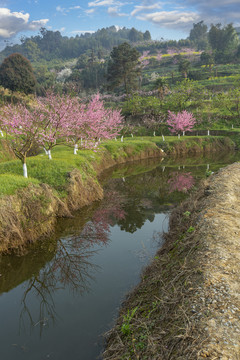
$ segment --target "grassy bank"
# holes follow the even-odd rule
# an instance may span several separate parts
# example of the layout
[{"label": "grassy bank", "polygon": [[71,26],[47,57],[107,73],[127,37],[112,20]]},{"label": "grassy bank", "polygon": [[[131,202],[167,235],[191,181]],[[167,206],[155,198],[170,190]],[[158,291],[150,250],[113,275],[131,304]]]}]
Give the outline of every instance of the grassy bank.
[{"label": "grassy bank", "polygon": [[103,191],[97,179],[99,174],[105,169],[119,163],[151,157],[162,157],[163,153],[153,142],[147,141],[134,140],[126,143],[112,141],[102,144],[98,152],[87,150],[78,151],[78,155],[73,155],[73,149],[63,146],[56,147],[52,152],[53,160],[49,160],[44,153],[27,160],[29,179],[22,178],[22,167],[19,159],[0,163],[0,195],[0,252],[18,249],[35,240],[53,231],[57,216],[71,216],[72,212],[103,197]]}]

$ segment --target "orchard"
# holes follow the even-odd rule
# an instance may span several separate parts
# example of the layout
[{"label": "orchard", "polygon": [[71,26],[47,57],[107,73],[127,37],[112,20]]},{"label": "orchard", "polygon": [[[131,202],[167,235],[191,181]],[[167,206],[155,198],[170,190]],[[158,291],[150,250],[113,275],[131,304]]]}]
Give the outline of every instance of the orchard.
[{"label": "orchard", "polygon": [[65,144],[74,148],[74,154],[77,154],[77,150],[80,146],[81,148],[96,149],[99,144],[99,139],[111,139],[117,136],[121,128],[122,117],[119,110],[105,109],[103,103],[96,94],[87,104],[81,103],[79,99],[75,97],[72,98],[68,95],[61,96],[50,93],[44,98],[38,98],[35,106],[31,109],[22,104],[14,105],[10,104],[1,108],[1,131],[5,132],[8,143],[14,152],[17,158],[21,160],[23,167],[23,175],[27,178],[27,156],[32,147],[36,144],[44,148],[50,160],[52,159],[51,152],[52,148],[60,144]]}]

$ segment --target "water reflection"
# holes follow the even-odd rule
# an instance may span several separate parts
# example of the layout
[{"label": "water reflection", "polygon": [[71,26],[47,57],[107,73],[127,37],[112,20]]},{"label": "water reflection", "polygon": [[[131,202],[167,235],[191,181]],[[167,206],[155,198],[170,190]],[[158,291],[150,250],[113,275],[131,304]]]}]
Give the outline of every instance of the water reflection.
[{"label": "water reflection", "polygon": [[171,193],[175,191],[183,192],[186,193],[194,186],[195,182],[195,180],[191,173],[192,172],[186,172],[182,173],[178,172],[172,172],[168,181],[169,187],[169,192]]},{"label": "water reflection", "polygon": [[[155,160],[149,160],[120,166],[104,173],[101,178],[105,193],[104,199],[76,213],[75,218],[60,220],[57,225],[56,234],[52,237],[29,247],[25,256],[0,256],[0,308],[2,319],[0,333],[3,343],[15,337],[16,322],[18,322],[20,340],[15,340],[23,343],[25,339],[24,333],[37,333],[37,339],[41,338],[41,344],[45,344],[46,334],[50,341],[46,351],[57,353],[57,348],[52,349],[52,344],[61,328],[63,333],[62,338],[69,342],[81,331],[82,340],[78,338],[72,348],[76,350],[80,341],[85,353],[97,342],[96,337],[106,330],[119,304],[119,297],[131,287],[133,279],[137,279],[142,265],[136,255],[150,258],[155,251],[151,247],[152,237],[159,247],[159,232],[168,227],[164,220],[170,209],[186,197],[189,190],[198,183],[199,179],[205,176],[207,166],[213,172],[225,163],[215,162],[210,159],[192,159],[183,159],[167,159],[160,163]],[[84,358],[82,359],[94,359],[93,351],[89,356],[82,357],[77,353],[68,359]],[[147,248],[140,242],[141,237],[150,240]],[[31,349],[35,348],[37,341],[30,340]],[[65,359],[68,354],[54,356],[58,359]],[[11,360],[17,358],[14,353],[5,358]],[[15,312],[12,318],[9,312],[5,314],[4,309]],[[33,357],[38,360],[46,357],[41,355]],[[15,289],[20,298],[14,298]],[[6,345],[5,354],[10,354]],[[159,222],[156,230],[156,218]]]},{"label": "water reflection", "polygon": [[[96,251],[90,249],[90,244],[85,240],[80,239],[76,237],[69,237],[64,239],[59,239],[55,256],[39,273],[31,277],[26,283],[21,302],[22,309],[20,313],[20,330],[26,330],[27,327],[34,328],[38,327],[40,336],[41,337],[43,329],[51,324],[54,325],[57,319],[57,314],[55,310],[55,304],[54,300],[56,296],[56,292],[67,287],[71,292],[81,294],[89,291],[90,282],[94,277],[94,272],[98,271],[97,266],[91,263],[91,257],[96,254]],[[37,301],[32,307],[32,297]],[[36,313],[36,303],[38,310]]]}]

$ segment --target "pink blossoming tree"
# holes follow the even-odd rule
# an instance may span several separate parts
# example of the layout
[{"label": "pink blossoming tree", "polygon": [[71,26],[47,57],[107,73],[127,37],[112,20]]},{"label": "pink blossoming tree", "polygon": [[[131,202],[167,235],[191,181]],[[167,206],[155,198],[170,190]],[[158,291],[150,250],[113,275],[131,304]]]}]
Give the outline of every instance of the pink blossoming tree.
[{"label": "pink blossoming tree", "polygon": [[27,178],[27,165],[26,163],[27,155],[31,149],[34,143],[39,141],[40,128],[43,120],[44,115],[41,113],[41,109],[38,107],[31,111],[23,105],[19,104],[16,106],[9,104],[2,109],[2,113],[1,122],[3,130],[6,132],[6,138],[9,144],[13,150],[17,158],[21,160],[23,167],[23,176]]},{"label": "pink blossoming tree", "polygon": [[173,133],[180,135],[180,132],[183,132],[183,135],[185,135],[185,131],[187,131],[191,130],[194,126],[196,122],[195,118],[194,118],[192,113],[190,113],[185,110],[181,112],[179,112],[176,114],[170,111],[168,111],[168,115],[167,124],[169,126],[169,130]]},{"label": "pink blossoming tree", "polygon": [[46,97],[38,99],[38,103],[44,115],[44,118],[42,122],[42,130],[40,136],[39,143],[43,146],[49,157],[49,159],[52,159],[51,152],[52,148],[64,141],[69,129],[71,122],[76,122],[76,118],[80,115],[78,110],[79,104],[77,98],[72,98],[68,95],[62,96],[48,93]]},{"label": "pink blossoming tree", "polygon": [[85,148],[96,148],[99,143],[99,139],[111,139],[117,136],[121,127],[122,118],[121,114],[119,110],[105,109],[103,101],[101,101],[99,95],[95,95],[88,104],[80,104],[76,107],[75,112],[75,116],[70,117],[68,124],[68,128],[66,131],[66,136],[68,143],[72,143],[75,149],[74,154],[76,154],[76,150],[80,143],[80,147]]}]

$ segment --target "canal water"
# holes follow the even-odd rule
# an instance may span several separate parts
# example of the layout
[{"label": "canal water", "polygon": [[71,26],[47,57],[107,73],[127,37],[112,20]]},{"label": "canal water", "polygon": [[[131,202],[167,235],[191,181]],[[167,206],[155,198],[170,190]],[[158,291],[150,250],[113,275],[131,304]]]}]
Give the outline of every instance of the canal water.
[{"label": "canal water", "polygon": [[104,344],[102,335],[111,328],[118,313],[118,309],[125,296],[139,281],[142,268],[147,265],[163,242],[163,233],[168,230],[168,217],[171,209],[187,196],[190,190],[197,187],[199,180],[205,176],[206,172],[213,171],[237,160],[238,155],[230,154],[224,157],[218,153],[218,157],[169,160],[151,160],[126,164],[105,172],[100,180],[104,187],[105,195],[104,199],[75,213],[73,218],[58,220],[55,235],[31,246],[23,255],[0,256],[0,360],[41,360],[46,359],[67,360],[91,360],[100,358]]}]

